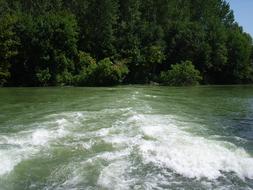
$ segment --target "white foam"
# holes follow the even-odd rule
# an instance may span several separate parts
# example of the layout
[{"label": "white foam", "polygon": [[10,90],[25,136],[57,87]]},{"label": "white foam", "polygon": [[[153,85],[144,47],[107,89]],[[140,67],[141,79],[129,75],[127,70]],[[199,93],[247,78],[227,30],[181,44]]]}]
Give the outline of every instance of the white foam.
[{"label": "white foam", "polygon": [[61,126],[65,125],[67,125],[65,124],[69,122],[65,119],[64,118],[60,119],[57,119],[56,122],[59,126]]},{"label": "white foam", "polygon": [[[138,167],[128,159],[134,154],[141,158],[138,162],[142,159],[143,164],[151,164],[163,171],[179,174],[188,178],[206,178],[210,180],[214,180],[221,176],[225,175],[224,172],[232,172],[242,179],[248,178],[253,179],[253,158],[244,149],[225,141],[220,141],[215,138],[209,138],[194,135],[184,130],[197,126],[197,124],[187,122],[183,123],[175,117],[163,115],[145,114],[139,114],[131,108],[122,109],[122,118],[120,118],[107,128],[92,128],[91,131],[85,131],[82,133],[76,129],[80,128],[85,120],[91,118],[96,118],[96,111],[90,115],[86,115],[82,112],[74,112],[51,115],[46,122],[40,123],[39,127],[11,136],[0,136],[0,143],[14,145],[7,149],[0,149],[0,175],[4,175],[12,171],[19,163],[28,158],[39,153],[44,147],[48,148],[56,141],[69,135],[75,139],[75,141],[60,142],[74,146],[78,144],[82,149],[81,151],[92,151],[93,146],[98,144],[104,143],[112,145],[108,151],[94,154],[89,158],[74,164],[73,168],[69,169],[74,173],[62,185],[62,187],[71,188],[82,183],[85,177],[85,166],[100,163],[102,168],[97,182],[100,187],[108,189],[130,189],[132,187],[150,189],[154,188],[159,189],[159,185],[169,185],[166,176],[163,172],[147,175],[145,179],[139,179],[144,176],[132,176],[127,172],[133,167]],[[101,115],[117,113],[117,109],[99,111]],[[152,112],[150,107],[143,105],[144,113]],[[102,166],[105,162],[108,166]]]},{"label": "white foam", "polygon": [[245,150],[227,142],[208,140],[207,138],[196,136],[182,130],[179,122],[177,122],[171,118],[163,116],[138,115],[132,118],[142,129],[144,134],[155,140],[143,140],[140,145],[139,148],[145,162],[148,163],[152,163],[162,168],[168,168],[181,175],[190,178],[201,178],[216,179],[224,174],[222,172],[233,172],[243,179],[246,178],[253,178],[253,159]]},{"label": "white foam", "polygon": [[50,144],[60,138],[64,137],[69,134],[68,127],[72,125],[72,121],[73,121],[77,118],[81,117],[83,115],[76,113],[71,113],[67,114],[60,114],[60,120],[59,115],[51,116],[49,121],[44,122],[39,124],[35,123],[36,127],[35,129],[34,124],[31,125],[31,129],[27,131],[23,131],[14,135],[10,135],[0,136],[1,141],[0,142],[2,144],[6,144],[8,145],[6,149],[0,149],[0,175],[5,175],[12,171],[15,167],[17,165],[24,160],[29,158],[30,156],[35,155],[42,149],[46,146],[48,148]]},{"label": "white foam", "polygon": [[128,179],[127,176],[125,176],[127,169],[129,169],[130,166],[128,162],[124,160],[125,161],[121,160],[113,163],[103,169],[100,174],[97,184],[103,188],[118,190],[126,190],[130,189],[129,187],[133,182],[135,180]]},{"label": "white foam", "polygon": [[152,98],[157,98],[157,96],[151,95],[145,95],[145,97]]},{"label": "white foam", "polygon": [[44,129],[40,129],[33,131],[30,138],[32,139],[30,141],[31,145],[37,145],[35,146],[41,145],[39,146],[44,146],[49,142],[55,139],[57,139],[65,136],[69,133],[68,132],[63,126],[59,126],[58,128],[53,130]]},{"label": "white foam", "polygon": [[45,145],[49,140],[50,136],[50,132],[48,130],[42,129],[38,129],[40,130],[36,130],[33,134],[32,132],[31,139],[31,143],[34,145]]},{"label": "white foam", "polygon": [[6,150],[7,151],[0,151],[0,176],[10,172],[15,166],[16,164],[20,162],[21,158],[16,156],[15,153],[11,152]]},{"label": "white foam", "polygon": [[92,148],[95,143],[93,140],[89,140],[91,141],[85,142],[81,144],[84,149],[88,150]]},{"label": "white foam", "polygon": [[[105,152],[97,155],[86,160],[77,163],[71,162],[66,166],[62,166],[52,173],[49,179],[62,178],[62,176],[66,177],[65,181],[60,184],[56,184],[56,187],[51,187],[46,190],[53,189],[61,190],[66,189],[79,189],[76,187],[85,187],[89,189],[85,184],[90,184],[89,177],[87,177],[91,175],[87,169],[91,167],[101,167],[101,171],[98,177],[97,184],[99,187],[107,189],[127,189],[128,184],[130,184],[130,180],[126,178],[128,176],[123,176],[126,170],[130,165],[126,159],[129,154],[128,149],[123,151],[109,152]],[[104,166],[101,164],[101,160],[111,163],[107,166]]]}]

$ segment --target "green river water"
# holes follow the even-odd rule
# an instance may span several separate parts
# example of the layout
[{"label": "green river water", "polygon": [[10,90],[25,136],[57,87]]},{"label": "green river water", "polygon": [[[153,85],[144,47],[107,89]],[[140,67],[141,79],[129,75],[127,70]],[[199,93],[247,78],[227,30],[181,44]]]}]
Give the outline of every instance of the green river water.
[{"label": "green river water", "polygon": [[185,88],[155,87],[147,86],[122,86],[113,88],[7,88],[0,89],[0,190],[96,190],[158,189],[218,189],[231,189],[240,190],[253,189],[253,86],[212,86]]}]

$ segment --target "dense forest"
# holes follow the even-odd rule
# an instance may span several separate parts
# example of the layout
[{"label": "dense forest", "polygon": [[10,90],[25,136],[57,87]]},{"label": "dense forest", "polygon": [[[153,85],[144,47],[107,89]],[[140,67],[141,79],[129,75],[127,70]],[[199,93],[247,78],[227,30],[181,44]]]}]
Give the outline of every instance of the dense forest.
[{"label": "dense forest", "polygon": [[99,86],[113,85],[121,83],[146,83],[155,82],[179,85],[187,79],[191,83],[200,82],[204,84],[228,84],[249,83],[253,82],[253,66],[252,62],[253,54],[252,38],[235,21],[232,10],[227,2],[222,0],[24,0],[0,0],[0,86],[53,86],[58,85]]}]

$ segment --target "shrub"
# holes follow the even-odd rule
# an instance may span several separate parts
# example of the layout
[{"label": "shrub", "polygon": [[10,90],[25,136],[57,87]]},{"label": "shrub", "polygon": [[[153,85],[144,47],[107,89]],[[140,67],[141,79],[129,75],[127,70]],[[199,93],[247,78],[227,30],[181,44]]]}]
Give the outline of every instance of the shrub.
[{"label": "shrub", "polygon": [[202,79],[201,75],[200,77],[200,72],[196,69],[195,68],[191,61],[183,61],[185,62],[181,62],[181,64],[176,64],[171,66],[171,70],[164,72],[161,73],[161,77],[160,78],[162,83],[166,85],[177,86],[186,86],[197,85]]},{"label": "shrub", "polygon": [[94,75],[97,68],[97,64],[95,63],[96,64],[91,64],[87,67],[84,67],[79,74],[74,77],[74,84],[78,86],[93,86],[95,83],[95,75]]},{"label": "shrub", "polygon": [[79,72],[80,71],[86,68],[90,65],[93,64],[93,65],[96,64],[96,60],[92,57],[91,58],[90,54],[82,51],[79,51],[78,55],[78,59],[76,64],[76,68]]},{"label": "shrub", "polygon": [[65,70],[63,73],[57,75],[56,80],[57,80],[57,84],[61,86],[68,85],[72,85],[73,81],[73,77],[71,73]]},{"label": "shrub", "polygon": [[51,79],[51,75],[48,68],[44,70],[39,70],[36,74],[37,78],[39,82],[42,86],[47,86],[50,79]]},{"label": "shrub", "polygon": [[82,70],[82,71],[79,75],[75,77],[75,83],[80,86],[105,86],[116,85],[122,82],[128,72],[128,68],[122,63],[120,63],[114,64],[109,58],[105,58],[97,63],[98,64],[94,63],[90,64]]},{"label": "shrub", "polygon": [[110,60],[109,58],[106,58],[98,62],[98,66],[96,70],[96,76],[97,81],[96,81],[98,85],[114,85],[118,84],[122,82],[125,76],[128,72],[128,71],[127,67],[123,64],[113,64]]}]

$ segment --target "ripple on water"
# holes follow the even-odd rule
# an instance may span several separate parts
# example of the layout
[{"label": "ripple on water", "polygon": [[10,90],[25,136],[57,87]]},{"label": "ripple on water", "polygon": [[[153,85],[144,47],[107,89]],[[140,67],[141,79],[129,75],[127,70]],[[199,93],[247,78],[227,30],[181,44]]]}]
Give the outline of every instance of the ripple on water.
[{"label": "ripple on water", "polygon": [[[205,137],[197,136],[185,131],[187,123],[183,122],[175,117],[165,115],[143,114],[138,114],[131,111],[124,114],[124,117],[117,121],[109,128],[99,130],[90,134],[90,138],[94,137],[98,137],[106,143],[112,144],[113,148],[108,152],[101,152],[81,163],[81,168],[93,163],[95,166],[97,162],[100,169],[98,174],[96,183],[90,186],[98,186],[107,189],[152,189],[175,188],[191,186],[202,187],[206,189],[215,188],[219,189],[226,188],[238,188],[228,176],[234,176],[241,180],[239,184],[248,179],[253,179],[253,159],[244,149],[225,141],[220,141]],[[71,178],[66,181],[68,185],[76,186],[78,184],[82,184],[84,179],[88,177],[80,169],[76,169]],[[246,189],[251,187],[244,186]],[[77,177],[78,175],[83,177]]]},{"label": "ripple on water", "polygon": [[65,113],[56,115],[49,116],[45,122],[32,124],[29,128],[31,128],[30,130],[24,131],[14,134],[8,134],[0,136],[0,144],[8,144],[8,148],[0,149],[0,175],[5,175],[12,171],[19,163],[36,155],[44,148],[49,148],[50,144],[70,134],[69,128],[78,122],[77,118],[81,119],[82,113],[76,112],[74,113],[68,113],[70,114]]},{"label": "ripple on water", "polygon": [[[14,170],[16,166],[24,160],[29,159],[33,156],[39,156],[40,151],[46,148],[48,152],[53,144],[60,144],[61,146],[72,147],[82,146],[84,148],[77,150],[87,152],[85,158],[81,153],[76,159],[72,160],[64,166],[55,168],[53,173],[49,177],[46,189],[82,189],[83,187],[111,189],[159,189],[187,187],[202,187],[207,189],[214,188],[221,189],[222,187],[231,188],[235,187],[232,181],[229,177],[234,176],[242,183],[249,179],[253,179],[253,159],[244,149],[226,141],[221,141],[210,138],[198,136],[186,131],[185,128],[191,128],[191,123],[184,122],[175,116],[153,114],[148,106],[145,114],[140,114],[132,108],[112,109],[107,109],[91,112],[67,112],[51,115],[47,117],[47,121],[32,126],[31,130],[12,135],[1,136],[0,144],[8,144],[8,148],[0,148],[0,175],[4,175],[9,173]],[[114,118],[111,122],[107,121],[110,116]],[[245,188],[252,188],[246,185]]]},{"label": "ripple on water", "polygon": [[[160,171],[165,169],[184,178],[196,181],[200,181],[204,180],[203,184],[207,187],[212,181],[214,187],[217,186],[217,180],[224,179],[233,174],[243,181],[247,179],[253,179],[253,159],[244,149],[225,141],[218,141],[204,137],[196,136],[188,132],[184,131],[186,123],[183,123],[173,117],[164,115],[136,114],[127,119],[124,125],[124,129],[128,127],[130,132],[136,131],[136,136],[133,137],[132,134],[124,132],[124,138],[112,136],[105,139],[121,147],[132,147],[132,154],[136,153],[140,155],[142,160],[140,161],[145,165],[151,165],[160,169]],[[152,179],[156,179],[159,176],[163,176],[163,184],[169,181],[170,177],[162,173],[154,174]],[[119,178],[118,171],[112,172],[113,167],[110,167],[110,180],[115,175],[114,183]],[[132,183],[138,181],[142,176],[138,176],[137,178],[130,180]],[[107,177],[105,184],[110,184]],[[99,182],[101,185],[102,177],[106,175],[102,175]],[[161,177],[156,183],[161,183]],[[123,183],[119,180],[119,186]],[[173,180],[176,181],[174,177],[176,176],[173,174]],[[129,166],[125,169],[129,171]],[[175,184],[172,180],[170,184]],[[125,171],[121,173],[127,173]],[[155,184],[153,180],[152,184]]]}]

